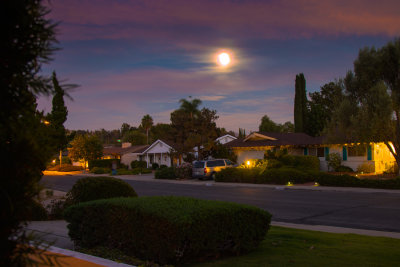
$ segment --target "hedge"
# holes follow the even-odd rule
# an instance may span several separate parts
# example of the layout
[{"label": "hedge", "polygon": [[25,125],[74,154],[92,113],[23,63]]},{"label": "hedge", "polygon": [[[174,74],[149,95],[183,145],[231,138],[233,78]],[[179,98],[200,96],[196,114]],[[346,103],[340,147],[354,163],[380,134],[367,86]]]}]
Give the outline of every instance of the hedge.
[{"label": "hedge", "polygon": [[175,175],[175,171],[174,167],[164,167],[157,170],[156,169],[155,175],[155,179],[175,179],[178,177]]},{"label": "hedge", "polygon": [[120,159],[98,159],[96,160],[90,160],[88,163],[89,170],[90,170],[95,167],[107,168],[112,169],[112,164],[113,162],[117,162],[117,168],[121,167],[120,166]]},{"label": "hedge", "polygon": [[132,169],[139,168],[147,168],[147,162],[145,161],[140,161],[134,160],[136,161],[132,161],[131,164],[130,163]]},{"label": "hedge", "polygon": [[303,171],[292,168],[284,167],[276,169],[267,169],[264,171],[260,168],[230,168],[224,169],[217,173],[215,180],[217,182],[233,182],[246,183],[269,184],[287,184],[289,181],[295,184],[300,184],[308,182],[317,182],[322,186],[354,187],[374,188],[391,189],[400,189],[400,178],[386,180],[368,179],[362,179],[346,174],[340,175],[336,175],[324,172],[316,171]]},{"label": "hedge", "polygon": [[88,177],[79,179],[73,186],[71,190],[67,194],[66,204],[71,205],[76,204],[82,202],[100,199],[119,197],[136,197],[137,195],[135,191],[129,184],[122,180],[112,177],[103,176],[99,177]]},{"label": "hedge", "polygon": [[171,264],[188,262],[198,259],[216,258],[223,254],[238,254],[255,249],[266,236],[272,216],[267,212],[258,208],[246,205],[219,201],[203,200],[187,197],[165,196],[155,197],[119,198],[95,201],[83,203],[68,208],[65,213],[65,217],[68,223],[69,235],[76,245],[87,248],[102,246],[120,250],[129,255],[163,264]]}]

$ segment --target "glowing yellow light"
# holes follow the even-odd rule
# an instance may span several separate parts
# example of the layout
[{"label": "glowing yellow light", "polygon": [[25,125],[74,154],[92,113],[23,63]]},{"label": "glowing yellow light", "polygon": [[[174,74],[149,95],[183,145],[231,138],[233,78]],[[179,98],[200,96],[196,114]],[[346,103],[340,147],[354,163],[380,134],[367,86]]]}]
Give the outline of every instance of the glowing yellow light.
[{"label": "glowing yellow light", "polygon": [[319,186],[319,184],[320,183],[316,182],[315,181],[314,186]]},{"label": "glowing yellow light", "polygon": [[218,60],[219,64],[223,66],[227,66],[231,61],[230,55],[228,53],[224,52],[218,55]]},{"label": "glowing yellow light", "polygon": [[249,161],[246,162],[246,163],[248,167],[250,166],[251,162]]},{"label": "glowing yellow light", "polygon": [[287,186],[293,186],[293,183],[289,181],[287,184]]},{"label": "glowing yellow light", "polygon": [[45,125],[49,125],[51,123],[49,121],[45,120],[43,120],[43,122]]},{"label": "glowing yellow light", "polygon": [[55,158],[52,162],[53,163],[57,162],[56,161]]}]

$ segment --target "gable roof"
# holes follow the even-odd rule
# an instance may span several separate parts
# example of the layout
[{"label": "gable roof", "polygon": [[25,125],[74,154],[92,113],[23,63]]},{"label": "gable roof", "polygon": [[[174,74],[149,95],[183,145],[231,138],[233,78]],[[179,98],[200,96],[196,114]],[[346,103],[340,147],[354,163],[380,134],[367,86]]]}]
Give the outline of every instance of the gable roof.
[{"label": "gable roof", "polygon": [[304,133],[283,133],[261,132],[254,132],[249,135],[245,138],[241,138],[237,139],[225,144],[226,146],[233,147],[257,147],[274,146],[291,145],[296,146],[313,145],[322,144],[322,139],[318,138],[312,137]]},{"label": "gable roof", "polygon": [[175,144],[172,142],[159,139],[157,140],[150,145],[144,150],[140,153],[144,154],[146,153],[159,143],[162,143],[170,148],[170,149],[175,150]]}]

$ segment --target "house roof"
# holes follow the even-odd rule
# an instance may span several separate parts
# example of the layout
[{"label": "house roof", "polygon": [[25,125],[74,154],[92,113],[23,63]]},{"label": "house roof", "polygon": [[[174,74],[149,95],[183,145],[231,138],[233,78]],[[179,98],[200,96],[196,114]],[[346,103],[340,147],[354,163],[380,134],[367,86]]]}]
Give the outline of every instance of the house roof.
[{"label": "house roof", "polygon": [[245,138],[239,138],[230,142],[229,142],[224,145],[231,147],[253,147],[276,146],[291,145],[295,146],[314,145],[323,144],[323,138],[316,137],[312,137],[304,133],[283,133],[261,132],[254,132],[249,135]]},{"label": "house roof", "polygon": [[163,143],[169,147],[171,148],[169,149],[175,149],[176,146],[177,145],[172,142],[164,140],[158,139],[141,152],[143,154],[147,153],[150,150],[158,143]]},{"label": "house roof", "polygon": [[110,155],[117,154],[121,155],[129,153],[141,153],[146,150],[149,146],[150,145],[135,145],[137,146],[132,146],[124,148],[120,147],[107,147],[103,148],[103,154],[106,155]]}]

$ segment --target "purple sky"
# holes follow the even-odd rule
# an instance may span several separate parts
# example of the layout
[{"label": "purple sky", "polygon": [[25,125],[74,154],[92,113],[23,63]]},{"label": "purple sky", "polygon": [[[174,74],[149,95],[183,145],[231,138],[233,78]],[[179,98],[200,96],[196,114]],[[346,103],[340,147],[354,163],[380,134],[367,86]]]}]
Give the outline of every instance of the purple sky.
[{"label": "purple sky", "polygon": [[[379,47],[400,36],[400,1],[372,0],[295,1],[241,0],[220,1],[216,0],[139,0],[135,1],[121,0],[52,0],[49,5],[52,11],[49,17],[59,22],[58,33],[60,51],[56,52],[54,61],[43,69],[46,74],[56,69],[58,77],[81,86],[70,94],[75,101],[67,101],[69,115],[65,126],[69,129],[117,129],[125,122],[137,127],[145,114],[150,114],[156,122],[170,123],[170,112],[179,107],[178,99],[191,97],[203,100],[202,106],[217,110],[220,117],[217,122],[218,126],[237,132],[239,127],[248,131],[257,130],[262,116],[266,114],[275,122],[293,121],[294,82],[296,74],[303,72],[306,78],[308,92],[316,91],[325,83],[344,76],[351,68],[360,48],[367,46]],[[216,64],[216,54],[221,51],[231,52],[233,63],[227,68],[222,68]],[[39,108],[49,112],[51,108],[51,99],[42,96],[39,100]]]}]

